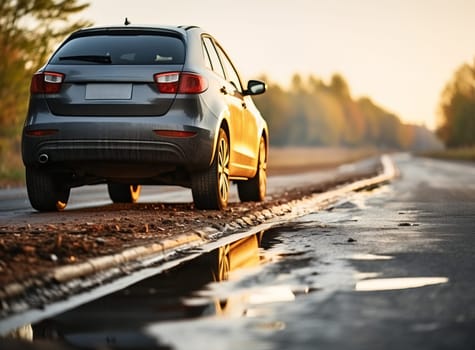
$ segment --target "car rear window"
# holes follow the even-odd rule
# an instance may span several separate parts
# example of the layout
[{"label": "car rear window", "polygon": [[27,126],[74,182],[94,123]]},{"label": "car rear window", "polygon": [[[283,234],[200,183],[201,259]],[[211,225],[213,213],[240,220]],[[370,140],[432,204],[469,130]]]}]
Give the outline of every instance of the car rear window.
[{"label": "car rear window", "polygon": [[184,43],[178,38],[170,36],[154,35],[95,35],[74,38],[63,45],[52,57],[50,63],[57,64],[105,64],[130,65],[184,64],[185,50]]}]

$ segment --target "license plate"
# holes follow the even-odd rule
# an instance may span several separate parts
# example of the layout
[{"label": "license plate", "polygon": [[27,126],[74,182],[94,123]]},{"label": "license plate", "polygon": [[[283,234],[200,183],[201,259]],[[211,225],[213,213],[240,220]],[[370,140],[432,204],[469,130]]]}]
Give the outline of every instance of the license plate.
[{"label": "license plate", "polygon": [[86,88],[86,92],[85,99],[90,100],[102,100],[115,99],[124,100],[131,99],[132,95],[132,84],[87,84]]}]

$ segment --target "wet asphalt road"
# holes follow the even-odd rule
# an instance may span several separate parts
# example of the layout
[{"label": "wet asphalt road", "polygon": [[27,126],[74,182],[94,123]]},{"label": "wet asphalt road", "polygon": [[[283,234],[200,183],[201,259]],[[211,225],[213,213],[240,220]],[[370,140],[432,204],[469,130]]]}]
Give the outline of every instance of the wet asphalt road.
[{"label": "wet asphalt road", "polygon": [[33,326],[35,337],[62,347],[101,349],[421,349],[475,349],[475,166],[399,156],[395,158],[402,176],[390,184],[371,191],[357,193],[325,211],[316,212],[289,223],[227,246],[168,272]]},{"label": "wet asphalt road", "polygon": [[55,345],[102,349],[393,349],[475,349],[475,166],[400,156],[395,158],[403,176],[389,185],[368,192],[358,193],[326,210],[313,213],[294,221],[227,246],[168,272],[33,326],[36,338],[56,338]]}]

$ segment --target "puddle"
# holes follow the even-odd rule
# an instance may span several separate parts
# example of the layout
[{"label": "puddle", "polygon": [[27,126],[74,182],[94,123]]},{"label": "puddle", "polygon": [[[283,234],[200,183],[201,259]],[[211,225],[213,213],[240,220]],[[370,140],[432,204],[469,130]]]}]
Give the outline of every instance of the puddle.
[{"label": "puddle", "polygon": [[[118,291],[28,326],[33,334],[33,344],[48,344],[57,348],[104,349],[165,349],[180,348],[180,341],[190,344],[190,339],[206,342],[209,335],[225,327],[237,330],[243,324],[254,332],[277,332],[286,328],[285,324],[272,316],[284,305],[293,304],[314,292],[322,293],[316,280],[324,281],[334,275],[332,265],[324,266],[315,256],[315,250],[323,224],[306,222],[289,224],[273,228],[224,245],[210,252]],[[250,335],[250,348],[257,348],[258,339]],[[227,336],[221,336],[217,343],[230,341]],[[203,327],[207,328],[202,335],[196,330]],[[182,339],[184,332],[192,338]],[[347,276],[346,281],[351,284],[352,279]],[[310,240],[308,234],[312,234],[314,239]],[[243,337],[239,332],[238,340]],[[338,281],[343,277],[339,274]]]},{"label": "puddle", "polygon": [[[57,344],[84,349],[139,349],[143,348],[166,349],[171,348],[157,338],[157,334],[151,334],[149,330],[167,323],[201,320],[211,317],[215,318],[230,317],[234,319],[259,317],[267,313],[265,304],[293,302],[298,295],[309,293],[309,288],[304,285],[288,285],[282,281],[275,284],[268,284],[252,277],[260,274],[263,266],[271,265],[284,259],[284,249],[278,247],[281,243],[278,230],[268,232],[262,232],[220,247],[213,251],[156,276],[148,278],[136,284],[58,315],[28,326],[28,330],[32,330],[34,342]],[[265,329],[281,329],[282,325],[275,323],[261,327]]]},{"label": "puddle", "polygon": [[416,288],[433,285],[449,283],[449,279],[446,277],[414,277],[412,278],[391,278],[371,279],[367,279],[356,282],[355,291],[381,291],[398,290]]},{"label": "puddle", "polygon": [[391,256],[384,255],[364,254],[355,254],[349,259],[354,260],[370,261],[377,260],[390,260],[394,258]]}]

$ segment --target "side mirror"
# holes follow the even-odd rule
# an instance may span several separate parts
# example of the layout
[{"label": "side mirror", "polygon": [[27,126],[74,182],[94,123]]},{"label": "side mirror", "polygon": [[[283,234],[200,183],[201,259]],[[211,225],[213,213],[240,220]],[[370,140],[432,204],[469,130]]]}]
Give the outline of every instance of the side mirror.
[{"label": "side mirror", "polygon": [[264,82],[257,80],[251,80],[248,82],[247,89],[245,92],[245,95],[256,95],[264,93],[266,90],[266,85]]}]

